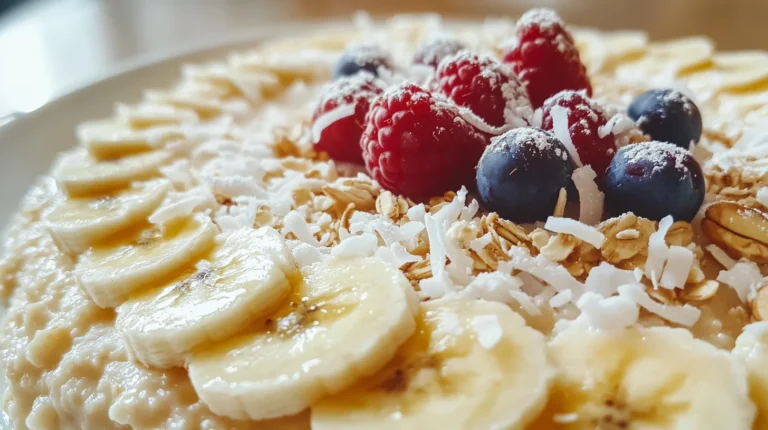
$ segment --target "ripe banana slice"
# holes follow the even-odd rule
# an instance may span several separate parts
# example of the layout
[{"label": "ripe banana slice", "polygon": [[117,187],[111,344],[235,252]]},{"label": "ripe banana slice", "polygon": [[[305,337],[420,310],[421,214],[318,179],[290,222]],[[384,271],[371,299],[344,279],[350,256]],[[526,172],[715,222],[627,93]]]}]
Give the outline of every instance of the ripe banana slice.
[{"label": "ripe banana slice", "polygon": [[118,104],[116,114],[118,119],[129,127],[135,129],[146,129],[152,127],[174,125],[198,122],[199,118],[195,111],[184,109],[172,106],[162,105],[151,103],[143,103],[138,105],[134,105]]},{"label": "ripe banana slice", "polygon": [[153,91],[146,91],[145,96],[146,100],[157,103],[168,105],[176,108],[193,111],[201,118],[205,119],[214,117],[222,113],[219,103],[213,101],[175,93],[166,91],[155,90]]},{"label": "ripe banana slice", "polygon": [[272,228],[265,227],[258,230],[248,229],[235,230],[225,237],[219,236],[212,252],[191,272],[178,277],[163,287],[137,294],[118,307],[116,324],[134,358],[148,366],[162,367],[182,366],[188,353],[200,345],[227,338],[239,332],[276,309],[290,292],[289,276],[295,276],[296,269],[292,267],[285,273],[286,266],[292,265],[290,254],[282,236]]},{"label": "ripe banana slice", "polygon": [[312,429],[320,430],[366,429],[370,430],[399,429],[522,429],[535,418],[545,406],[550,382],[554,372],[547,359],[546,343],[542,334],[527,326],[522,318],[502,303],[482,301],[437,301],[422,304],[416,332],[397,352],[394,359],[384,368],[371,377],[338,394],[322,400],[312,407]]},{"label": "ripe banana slice", "polygon": [[414,315],[417,309],[415,293],[402,273],[379,260],[368,258],[350,258],[317,263],[301,268],[303,279],[280,309],[267,318],[252,332],[221,343],[191,356],[188,362],[189,376],[200,398],[216,413],[234,418],[260,420],[298,413],[326,395],[342,390],[360,378],[376,372],[394,356],[396,348],[408,339],[415,329]]},{"label": "ripe banana slice", "polygon": [[95,303],[102,307],[116,307],[125,301],[131,293],[171,276],[180,269],[193,262],[213,245],[217,227],[204,215],[198,214],[192,217],[161,228],[156,226],[148,226],[129,235],[97,244],[81,255],[75,269],[75,274],[79,284]]},{"label": "ripe banana slice", "polygon": [[618,77],[633,80],[647,80],[652,79],[671,80],[694,69],[710,62],[715,47],[711,40],[701,37],[692,37],[665,42],[661,42],[649,44],[645,55],[636,61],[627,62],[617,67],[616,73]]},{"label": "ripe banana slice", "polygon": [[632,31],[603,32],[587,29],[580,29],[573,34],[582,60],[585,64],[589,72],[594,73],[613,66],[623,60],[643,53],[648,43],[648,37],[644,32]]},{"label": "ripe banana slice", "polygon": [[60,155],[54,165],[53,170],[53,176],[61,187],[70,195],[77,196],[105,193],[129,186],[132,182],[151,178],[158,175],[160,167],[170,161],[171,153],[164,151],[155,151],[137,154],[114,160],[100,161],[92,157],[83,147]]},{"label": "ripe banana slice", "polygon": [[152,181],[135,183],[133,187],[119,193],[98,197],[71,198],[65,199],[45,216],[45,226],[60,248],[65,252],[72,254],[78,254],[85,251],[90,245],[120,231],[144,221],[158,207],[172,187],[169,181],[163,179]]},{"label": "ripe banana slice", "polygon": [[732,354],[737,361],[744,364],[747,370],[752,401],[757,407],[757,417],[752,428],[756,430],[768,428],[768,322],[757,322],[745,326],[742,333],[737,339]]},{"label": "ripe banana slice", "polygon": [[99,159],[108,160],[155,149],[172,140],[183,139],[184,135],[178,127],[157,127],[146,130],[134,130],[117,123],[113,119],[87,122],[79,126],[77,131],[79,141],[88,151],[91,155]]},{"label": "ripe banana slice", "polygon": [[575,326],[563,331],[550,342],[550,355],[558,370],[547,407],[531,428],[540,429],[683,429],[749,429],[756,411],[748,396],[745,369],[733,360],[728,353],[693,337],[688,330],[664,327],[640,328],[606,331],[596,331]]}]

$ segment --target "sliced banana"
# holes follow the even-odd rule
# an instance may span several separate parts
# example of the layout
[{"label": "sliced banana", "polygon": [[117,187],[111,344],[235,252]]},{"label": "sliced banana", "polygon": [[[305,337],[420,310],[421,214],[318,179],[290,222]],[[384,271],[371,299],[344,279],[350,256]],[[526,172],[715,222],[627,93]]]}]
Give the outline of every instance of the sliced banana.
[{"label": "sliced banana", "polygon": [[281,234],[271,228],[265,227],[258,230],[244,229],[235,230],[224,237],[220,236],[211,254],[191,273],[180,276],[163,287],[139,293],[118,307],[116,324],[134,358],[148,366],[161,367],[182,366],[188,353],[198,346],[232,336],[276,309],[290,292],[289,277],[296,275],[294,267],[286,274],[286,266],[292,265],[289,251]]},{"label": "sliced banana", "polygon": [[221,343],[191,356],[188,362],[189,376],[199,396],[215,413],[239,419],[266,419],[298,413],[326,395],[344,389],[360,378],[374,373],[392,358],[397,347],[407,340],[415,328],[414,315],[417,309],[415,293],[402,273],[379,260],[367,258],[351,258],[321,262],[301,268],[303,279],[284,305],[249,333]]},{"label": "sliced banana", "polygon": [[193,123],[199,121],[199,116],[195,111],[168,105],[163,105],[152,103],[144,103],[137,105],[118,104],[116,115],[118,119],[129,127],[135,129],[144,129],[152,127],[183,124],[184,123]]},{"label": "sliced banana", "polygon": [[603,32],[587,29],[577,31],[573,33],[582,60],[590,73],[595,73],[601,70],[615,65],[621,61],[642,54],[645,50],[648,43],[648,37],[644,32],[632,31]]},{"label": "sliced banana", "polygon": [[531,428],[540,429],[634,429],[638,430],[663,429],[750,429],[756,411],[748,398],[746,372],[726,352],[695,338],[685,329],[662,327],[599,331],[574,326],[560,333],[550,343],[550,356],[558,370],[547,407]]},{"label": "sliced banana", "polygon": [[69,254],[78,254],[85,251],[90,245],[122,230],[127,229],[143,221],[158,207],[172,187],[169,181],[162,179],[152,181],[135,183],[132,187],[119,193],[97,197],[69,198],[64,200],[47,214],[44,221],[46,227],[60,248]]},{"label": "sliced banana", "polygon": [[755,322],[744,327],[742,334],[737,339],[732,354],[739,362],[744,364],[748,373],[750,393],[753,402],[757,407],[757,417],[752,428],[756,430],[768,428],[768,322]]},{"label": "sliced banana", "polygon": [[757,87],[762,87],[768,80],[768,53],[756,51],[745,51],[741,52],[714,54],[713,59],[713,67],[702,71],[698,71],[690,76],[686,77],[685,81],[689,88],[697,94],[715,94],[721,92],[744,92]]},{"label": "sliced banana", "polygon": [[222,113],[221,106],[217,102],[187,95],[176,94],[172,92],[155,90],[145,92],[145,98],[149,101],[166,105],[181,109],[194,111],[200,118],[206,119],[217,116]]},{"label": "sliced banana", "polygon": [[146,130],[136,130],[128,128],[111,120],[102,120],[87,122],[79,126],[77,131],[79,140],[92,156],[104,160],[109,160],[155,149],[172,140],[183,139],[184,135],[179,128],[170,126],[153,128]]},{"label": "sliced banana", "polygon": [[198,214],[192,217],[161,228],[157,226],[149,226],[131,234],[126,238],[118,238],[97,244],[81,255],[75,269],[75,274],[79,284],[94,302],[101,307],[116,307],[125,301],[129,295],[148,285],[156,284],[194,261],[213,245],[217,227],[205,216]]},{"label": "sliced banana", "polygon": [[60,155],[54,165],[53,175],[57,182],[69,195],[76,196],[101,194],[128,187],[132,182],[151,178],[159,175],[159,168],[171,160],[171,153],[164,151],[155,151],[137,154],[114,160],[101,161],[92,157],[83,147]]},{"label": "sliced banana", "polygon": [[341,393],[322,400],[312,407],[312,426],[313,430],[390,429],[522,429],[535,418],[545,406],[550,382],[554,372],[547,359],[546,343],[542,334],[527,326],[521,317],[504,304],[484,301],[437,301],[422,304],[416,332],[398,351],[393,360],[382,370]]},{"label": "sliced banana", "polygon": [[713,43],[710,39],[702,37],[691,37],[665,42],[661,42],[649,44],[645,55],[635,61],[627,62],[617,67],[616,74],[620,79],[628,79],[632,81],[646,81],[655,79],[670,80],[680,76],[685,73],[710,62],[714,49]]}]

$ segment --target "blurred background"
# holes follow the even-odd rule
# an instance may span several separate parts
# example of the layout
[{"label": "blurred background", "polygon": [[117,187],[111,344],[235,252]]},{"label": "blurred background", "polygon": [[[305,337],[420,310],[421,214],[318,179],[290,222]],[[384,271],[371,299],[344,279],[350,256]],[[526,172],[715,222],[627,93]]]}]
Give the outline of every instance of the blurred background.
[{"label": "blurred background", "polygon": [[720,49],[768,49],[768,0],[347,0],[0,0],[0,116],[10,111],[28,112],[70,89],[129,63],[212,43],[230,36],[283,23],[349,17],[357,10],[366,10],[376,18],[401,12],[438,12],[450,18],[481,18],[485,16],[516,16],[532,6],[554,7],[571,24],[608,29],[643,29],[655,40],[704,33],[715,40]]}]

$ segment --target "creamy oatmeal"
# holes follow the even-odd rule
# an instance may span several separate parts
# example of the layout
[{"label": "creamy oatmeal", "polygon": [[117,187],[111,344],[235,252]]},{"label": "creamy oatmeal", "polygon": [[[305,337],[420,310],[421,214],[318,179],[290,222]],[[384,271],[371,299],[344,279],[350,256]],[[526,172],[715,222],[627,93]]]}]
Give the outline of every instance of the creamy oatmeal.
[{"label": "creamy oatmeal", "polygon": [[[377,27],[362,17],[355,28],[269,43],[219,63],[186,66],[179,84],[170,90],[151,90],[138,105],[119,105],[111,118],[85,123],[78,130],[79,147],[61,155],[51,172],[29,191],[6,233],[0,292],[6,305],[0,359],[7,383],[2,403],[15,428],[266,429],[426,428],[442,421],[439,428],[763,428],[768,411],[766,382],[768,295],[762,273],[768,258],[768,192],[763,150],[768,53],[718,53],[706,37],[652,43],[640,32],[603,33],[579,28],[563,34],[548,19],[527,17],[517,29],[511,19],[450,27],[431,17],[396,17]],[[701,138],[691,150],[663,148],[686,179],[706,181],[704,204],[697,202],[691,216],[646,218],[612,208],[611,170],[591,168],[618,158],[654,160],[641,152],[660,148],[624,111],[649,88],[673,88],[702,114]],[[483,156],[477,175],[484,175],[491,156],[505,157],[505,142],[515,137],[553,154],[540,184],[563,180],[537,193],[528,208],[550,198],[543,215],[513,223],[486,195],[472,165],[446,151],[440,157],[457,186],[405,176],[410,158],[433,138],[467,147],[463,157]],[[532,19],[561,53],[577,47],[584,67],[571,89],[585,89],[554,107],[537,102],[533,92],[548,90],[509,48]],[[485,67],[489,91],[500,89],[502,103],[496,112],[496,99],[450,92],[449,59],[464,67]],[[583,135],[572,135],[567,108],[586,88],[592,92]],[[400,161],[383,140],[400,127],[415,139]],[[408,98],[414,112],[428,99],[430,116],[408,124],[410,112],[383,118]],[[611,150],[599,156],[582,153],[584,134],[609,142]],[[339,80],[353,66],[373,73]],[[514,63],[516,78],[497,59]],[[328,92],[333,72],[339,94]],[[345,144],[327,144],[331,132]]]}]

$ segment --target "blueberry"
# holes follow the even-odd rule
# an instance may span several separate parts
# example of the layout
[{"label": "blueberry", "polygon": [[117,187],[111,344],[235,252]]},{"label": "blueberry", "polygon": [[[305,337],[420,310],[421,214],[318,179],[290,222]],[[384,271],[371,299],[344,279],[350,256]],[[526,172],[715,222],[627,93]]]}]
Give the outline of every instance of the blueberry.
[{"label": "blueberry", "polygon": [[690,221],[697,213],[703,201],[705,193],[705,183],[701,167],[689,152],[672,144],[653,141],[626,146],[619,150],[609,166],[604,182],[605,201],[607,206],[615,215],[626,212],[632,212],[636,215],[657,221],[670,214],[676,220]]},{"label": "blueberry", "polygon": [[334,66],[333,75],[334,79],[345,76],[352,76],[362,71],[366,71],[378,77],[378,71],[380,67],[384,67],[388,69],[392,69],[392,60],[388,54],[376,46],[370,45],[360,45],[346,49]]},{"label": "blueberry", "polygon": [[476,180],[479,196],[486,209],[497,212],[500,216],[516,222],[527,222],[542,221],[552,214],[561,188],[570,188],[573,163],[564,145],[548,132],[530,127],[522,127],[510,131],[496,139],[486,148],[477,167]]},{"label": "blueberry", "polygon": [[638,125],[642,131],[654,140],[672,143],[685,149],[689,149],[691,142],[698,143],[702,133],[702,118],[697,106],[686,96],[675,90],[663,89],[648,91],[635,98],[628,108],[628,114]]}]

